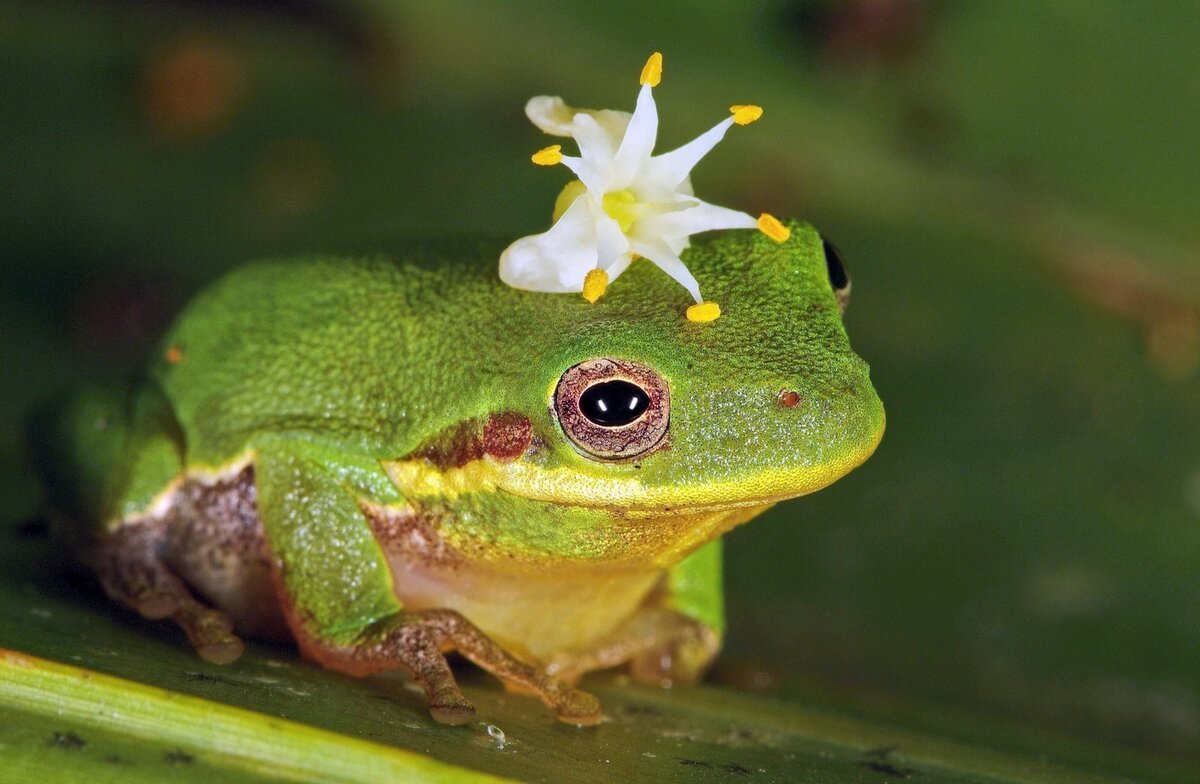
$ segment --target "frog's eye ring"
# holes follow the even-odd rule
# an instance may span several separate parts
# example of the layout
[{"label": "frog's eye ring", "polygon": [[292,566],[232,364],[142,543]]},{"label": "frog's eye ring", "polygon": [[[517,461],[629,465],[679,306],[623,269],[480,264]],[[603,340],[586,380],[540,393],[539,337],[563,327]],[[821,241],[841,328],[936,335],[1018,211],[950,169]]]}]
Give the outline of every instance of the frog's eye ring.
[{"label": "frog's eye ring", "polygon": [[585,361],[570,368],[561,376],[553,396],[553,412],[571,443],[587,458],[612,462],[627,461],[640,458],[665,444],[669,423],[670,396],[667,383],[657,372],[641,364],[620,359],[598,358]]},{"label": "frog's eye ring", "polygon": [[822,237],[822,243],[830,285],[837,299],[840,311],[844,313],[848,305],[851,287],[851,280],[841,253],[833,243]]}]

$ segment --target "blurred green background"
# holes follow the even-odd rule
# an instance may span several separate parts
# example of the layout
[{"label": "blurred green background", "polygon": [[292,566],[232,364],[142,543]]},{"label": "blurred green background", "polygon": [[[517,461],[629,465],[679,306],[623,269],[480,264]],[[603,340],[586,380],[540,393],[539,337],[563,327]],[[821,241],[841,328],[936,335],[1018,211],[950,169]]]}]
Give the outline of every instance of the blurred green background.
[{"label": "blurred green background", "polygon": [[37,495],[21,452],[20,421],[31,405],[83,380],[116,380],[135,370],[173,314],[204,283],[249,257],[307,252],[403,251],[406,235],[486,231],[514,237],[544,229],[565,174],[528,164],[543,138],[521,113],[528,96],[557,93],[575,105],[631,110],[640,66],[652,50],[666,55],[659,97],[662,149],[687,141],[739,102],[764,105],[763,121],[732,134],[694,173],[697,192],[715,203],[809,219],[844,250],[855,284],[847,325],[888,409],[889,429],[877,456],[845,480],[812,497],[784,504],[728,538],[729,644],[715,679],[788,699],[850,699],[886,714],[897,701],[930,708],[933,724],[962,709],[1085,737],[1200,760],[1200,53],[1200,3],[872,1],[743,3],[389,2],[76,2],[0,3],[0,395],[0,523],[10,528],[35,516]]}]

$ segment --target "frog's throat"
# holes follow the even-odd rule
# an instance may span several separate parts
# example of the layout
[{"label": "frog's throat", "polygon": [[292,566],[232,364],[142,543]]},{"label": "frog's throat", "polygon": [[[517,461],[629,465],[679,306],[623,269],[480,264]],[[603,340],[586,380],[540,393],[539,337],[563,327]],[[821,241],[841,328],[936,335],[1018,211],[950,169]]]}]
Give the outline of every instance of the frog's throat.
[{"label": "frog's throat", "polygon": [[877,447],[883,432],[881,427],[872,440],[857,451],[842,455],[840,459],[824,464],[765,469],[745,478],[708,482],[700,485],[675,487],[649,486],[636,477],[593,476],[567,467],[549,469],[520,461],[499,460],[487,455],[458,467],[442,469],[422,458],[384,461],[382,465],[394,484],[406,498],[415,499],[431,497],[452,498],[483,491],[499,491],[527,499],[567,506],[620,510],[629,513],[655,515],[667,513],[717,511],[742,507],[767,505],[822,489],[851,471],[867,459]]}]

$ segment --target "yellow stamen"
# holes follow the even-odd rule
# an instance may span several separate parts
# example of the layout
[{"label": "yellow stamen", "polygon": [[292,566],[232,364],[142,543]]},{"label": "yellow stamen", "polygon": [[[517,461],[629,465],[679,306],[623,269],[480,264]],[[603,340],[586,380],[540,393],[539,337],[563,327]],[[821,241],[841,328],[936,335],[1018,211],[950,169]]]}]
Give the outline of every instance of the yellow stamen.
[{"label": "yellow stamen", "polygon": [[581,181],[576,179],[567,183],[555,200],[552,219],[555,223],[567,211],[576,198],[586,192],[586,187]]},{"label": "yellow stamen", "polygon": [[734,105],[729,108],[735,123],[739,125],[747,125],[756,121],[761,118],[763,111],[762,107],[755,105]]},{"label": "yellow stamen", "polygon": [[559,164],[562,160],[561,145],[556,144],[544,148],[533,154],[531,157],[532,162],[541,166],[551,166]]},{"label": "yellow stamen", "polygon": [[663,58],[661,53],[655,51],[648,59],[642,70],[639,83],[642,85],[648,85],[652,87],[658,86],[661,81],[663,62]]},{"label": "yellow stamen", "polygon": [[689,321],[700,323],[715,321],[720,315],[721,311],[719,306],[716,302],[708,301],[692,305],[686,310],[686,316]]},{"label": "yellow stamen", "polygon": [[605,293],[609,280],[608,273],[604,270],[599,268],[595,268],[588,271],[583,284],[582,293],[583,298],[590,303],[594,303]]},{"label": "yellow stamen", "polygon": [[762,213],[758,220],[758,227],[761,232],[777,242],[783,243],[790,238],[791,231],[785,226],[775,217],[767,213]]}]

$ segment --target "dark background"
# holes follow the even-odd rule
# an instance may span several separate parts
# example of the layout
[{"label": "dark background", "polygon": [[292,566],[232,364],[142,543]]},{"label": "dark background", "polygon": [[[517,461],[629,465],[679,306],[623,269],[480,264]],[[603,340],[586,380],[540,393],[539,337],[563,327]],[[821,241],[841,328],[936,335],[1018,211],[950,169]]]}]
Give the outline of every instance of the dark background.
[{"label": "dark background", "polygon": [[13,526],[35,515],[37,493],[21,453],[20,422],[30,405],[83,380],[116,380],[138,367],[173,313],[204,283],[249,257],[320,251],[402,251],[406,235],[486,230],[512,237],[544,229],[564,175],[527,162],[545,138],[524,119],[522,105],[532,94],[560,94],[574,105],[631,110],[640,68],[650,51],[664,52],[661,149],[682,143],[724,116],[729,103],[763,104],[763,121],[731,134],[693,176],[699,195],[718,204],[810,219],[844,250],[855,284],[847,325],[887,407],[890,428],[876,457],[845,480],[813,497],[784,504],[728,538],[729,649],[716,678],[782,695],[835,694],[1007,716],[1083,736],[1200,757],[1200,104],[1199,5],[1191,1],[1138,3],[848,1],[844,2],[368,3],[276,2],[9,2],[0,3],[0,519]]}]

